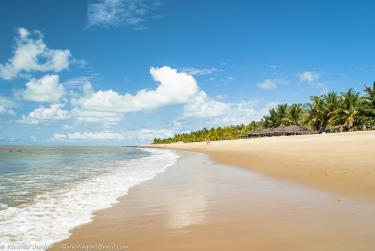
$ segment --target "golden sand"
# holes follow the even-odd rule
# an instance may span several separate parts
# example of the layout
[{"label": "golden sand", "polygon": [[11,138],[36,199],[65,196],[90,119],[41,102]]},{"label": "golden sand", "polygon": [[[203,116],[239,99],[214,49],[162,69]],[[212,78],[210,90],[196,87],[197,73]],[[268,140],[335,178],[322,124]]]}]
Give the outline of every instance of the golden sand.
[{"label": "golden sand", "polygon": [[[97,212],[92,222],[74,229],[70,238],[54,245],[51,250],[132,250],[147,251],[239,250],[375,250],[375,237],[374,168],[375,132],[355,133],[268,138],[219,142],[187,144],[176,144],[165,146],[158,146],[207,153],[216,161],[247,168],[238,168],[214,163],[205,154],[184,152],[179,162],[152,180],[134,187],[115,206]],[[277,179],[268,176],[283,178]]]},{"label": "golden sand", "polygon": [[[51,250],[122,250],[157,251],[206,250],[210,251],[227,250],[375,250],[375,204],[370,200],[364,201],[351,198],[343,195],[356,195],[362,190],[343,189],[340,181],[331,186],[321,186],[316,181],[319,175],[306,175],[308,184],[340,193],[329,193],[284,180],[272,178],[243,168],[238,168],[214,163],[205,154],[184,152],[177,164],[155,178],[130,189],[129,194],[120,199],[119,203],[110,208],[98,211],[92,222],[74,229],[70,238],[54,245]],[[265,151],[262,141],[267,141],[276,144],[287,141],[289,150],[294,146],[297,161],[304,170],[310,168],[313,174],[336,163],[341,163],[335,158],[341,155],[336,152],[320,150],[323,156],[330,156],[330,161],[318,161],[316,154],[302,156],[300,148],[311,149],[319,141],[329,145],[333,138],[342,153],[348,151],[351,145],[357,154],[370,153],[367,147],[373,145],[374,134],[344,134],[325,137],[313,136],[257,140],[258,152]],[[228,162],[231,157],[237,165],[240,153],[225,156],[218,150],[236,143],[238,148],[250,148],[249,141],[213,142],[208,148],[217,150],[215,158],[222,158]],[[287,157],[282,155],[280,150],[267,155],[272,164],[279,164],[290,173],[297,167],[283,164]],[[369,154],[366,159],[353,162],[352,170],[371,170],[373,161]],[[298,175],[282,176],[291,180],[297,180],[302,183],[302,171]],[[312,160],[329,165],[318,168],[314,165],[305,164]],[[198,144],[184,145],[204,148],[208,145]],[[352,178],[362,176],[357,172],[353,172]],[[334,172],[335,177],[339,177],[340,172]],[[345,170],[351,167],[346,163]],[[280,149],[274,145],[271,149]],[[282,147],[287,154],[288,149]],[[344,167],[339,167],[342,173]]]},{"label": "golden sand", "polygon": [[297,182],[330,192],[335,192],[355,198],[375,201],[375,131],[345,133],[276,137],[212,142],[208,145],[204,143],[188,143],[161,145],[151,145],[155,147],[177,149],[206,153],[218,162],[247,168],[271,176]]}]

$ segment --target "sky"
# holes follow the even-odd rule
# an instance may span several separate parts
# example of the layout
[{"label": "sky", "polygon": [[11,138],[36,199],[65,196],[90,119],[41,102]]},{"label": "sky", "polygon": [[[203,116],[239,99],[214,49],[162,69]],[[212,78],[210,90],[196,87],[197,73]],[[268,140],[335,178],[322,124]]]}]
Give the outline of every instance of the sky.
[{"label": "sky", "polygon": [[375,20],[373,16],[375,1],[328,1],[266,0],[239,1],[118,0],[63,0],[2,0],[0,7],[0,145],[132,145],[151,142],[154,137],[168,137],[175,134],[203,128],[245,123],[259,119],[267,113],[270,108],[280,103],[307,103],[312,95],[320,95],[330,91],[341,92],[351,88],[362,93],[364,85],[375,81]]}]

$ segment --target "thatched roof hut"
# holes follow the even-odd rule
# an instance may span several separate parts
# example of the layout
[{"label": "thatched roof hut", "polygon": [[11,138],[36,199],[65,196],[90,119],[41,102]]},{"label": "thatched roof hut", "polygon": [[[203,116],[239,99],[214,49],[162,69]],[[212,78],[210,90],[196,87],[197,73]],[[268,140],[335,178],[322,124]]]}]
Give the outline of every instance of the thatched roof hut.
[{"label": "thatched roof hut", "polygon": [[307,128],[296,125],[292,125],[285,127],[285,129],[286,133],[295,135],[299,135],[308,133],[310,131]]},{"label": "thatched roof hut", "polygon": [[272,132],[272,128],[268,128],[258,131],[253,131],[247,134],[248,137],[258,137],[271,136]]},{"label": "thatched roof hut", "polygon": [[285,135],[300,135],[305,134],[309,132],[306,128],[296,125],[284,126],[282,125],[278,127],[273,129],[272,132],[272,133],[274,136]]},{"label": "thatched roof hut", "polygon": [[291,135],[300,135],[309,133],[311,132],[307,129],[303,127],[297,125],[285,126],[281,125],[281,126],[274,128],[267,128],[263,130],[259,131],[253,131],[247,134],[247,137],[257,137],[272,136]]}]

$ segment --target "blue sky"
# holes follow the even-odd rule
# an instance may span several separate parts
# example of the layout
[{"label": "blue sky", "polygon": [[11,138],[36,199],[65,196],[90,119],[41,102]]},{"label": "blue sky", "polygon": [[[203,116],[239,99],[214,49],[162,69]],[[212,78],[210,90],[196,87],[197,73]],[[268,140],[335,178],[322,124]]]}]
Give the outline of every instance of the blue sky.
[{"label": "blue sky", "polygon": [[77,145],[129,145],[148,142],[155,136],[162,137],[205,127],[244,123],[261,118],[274,105],[282,102],[295,103],[308,103],[310,95],[317,95],[333,90],[339,92],[351,88],[361,92],[364,84],[368,84],[375,80],[375,20],[372,15],[375,5],[372,1],[281,1],[217,1],[115,0],[85,1],[67,0],[63,1],[43,0],[34,1],[6,0],[0,2],[0,144]]}]

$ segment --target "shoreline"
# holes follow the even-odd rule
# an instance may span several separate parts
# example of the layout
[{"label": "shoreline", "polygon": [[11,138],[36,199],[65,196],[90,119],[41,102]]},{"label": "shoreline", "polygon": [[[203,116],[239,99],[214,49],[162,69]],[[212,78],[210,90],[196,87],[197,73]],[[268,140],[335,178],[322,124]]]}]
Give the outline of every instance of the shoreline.
[{"label": "shoreline", "polygon": [[132,187],[127,195],[120,198],[118,203],[109,208],[97,211],[92,222],[79,226],[71,231],[72,235],[67,239],[54,244],[49,250],[80,250],[80,247],[91,247],[86,250],[97,250],[100,245],[102,250],[139,250],[174,251],[191,250],[311,250],[371,250],[375,244],[373,237],[375,232],[374,204],[363,203],[346,198],[341,198],[296,184],[275,179],[239,168],[219,164],[211,160],[206,154],[185,152],[180,152],[182,156],[175,165],[169,167],[153,179]]},{"label": "shoreline", "polygon": [[323,191],[342,195],[361,200],[375,202],[375,131],[366,131],[364,132],[348,132],[342,133],[275,137],[218,141],[212,141],[208,146],[206,142],[186,143],[177,143],[157,145],[144,145],[146,147],[182,150],[208,154],[215,162],[249,169],[276,178],[299,183]]}]

